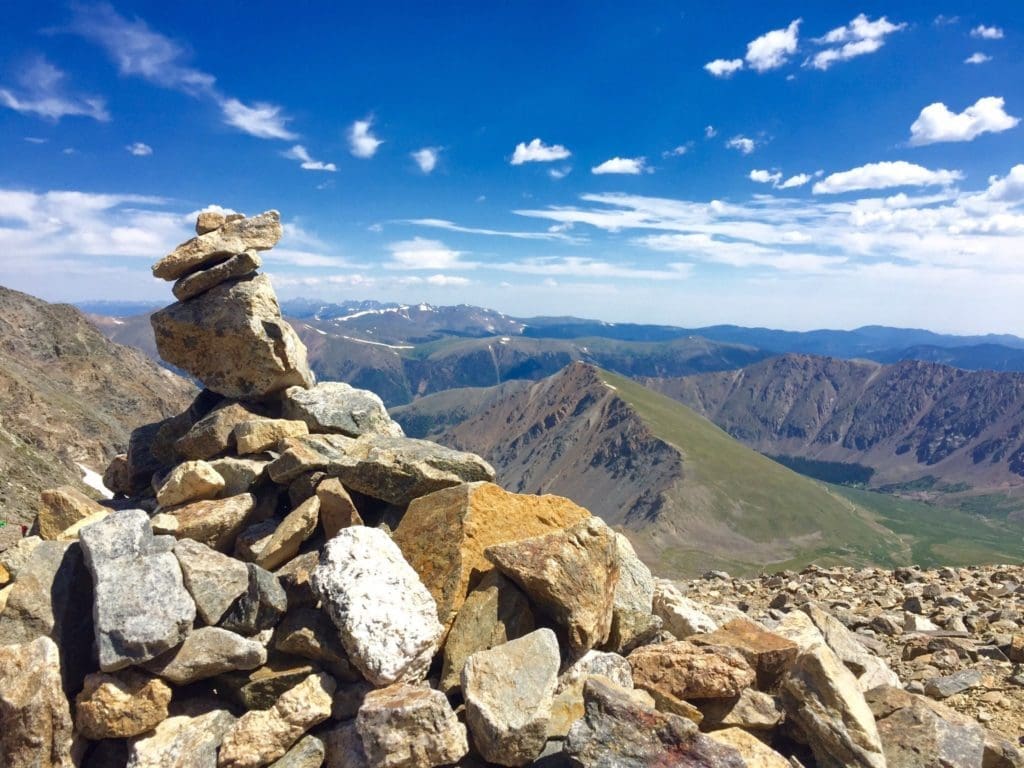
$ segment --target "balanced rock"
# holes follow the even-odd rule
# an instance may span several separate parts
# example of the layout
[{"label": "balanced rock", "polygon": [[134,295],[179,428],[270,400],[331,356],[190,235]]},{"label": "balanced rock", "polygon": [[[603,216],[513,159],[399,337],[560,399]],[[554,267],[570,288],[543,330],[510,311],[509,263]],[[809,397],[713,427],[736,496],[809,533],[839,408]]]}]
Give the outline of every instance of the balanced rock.
[{"label": "balanced rock", "polygon": [[44,491],[40,494],[41,505],[37,519],[38,535],[45,540],[56,540],[62,532],[83,519],[110,511],[76,489],[68,485]]},{"label": "balanced rock", "polygon": [[619,579],[615,589],[612,623],[607,645],[618,652],[627,652],[656,634],[663,626],[663,620],[652,613],[654,582],[650,569],[640,560],[628,539],[620,533],[615,533],[616,551],[619,568]]},{"label": "balanced rock", "polygon": [[69,706],[62,689],[59,653],[56,644],[49,637],[39,637],[30,642],[0,646],[0,764],[8,768],[71,768],[78,765],[80,750],[75,740]]},{"label": "balanced rock", "polygon": [[259,416],[251,408],[239,403],[230,402],[221,405],[198,420],[181,436],[174,442],[174,449],[178,455],[186,459],[197,460],[209,460],[235,447],[234,428]]},{"label": "balanced rock", "polygon": [[312,575],[312,586],[339,631],[342,643],[352,662],[375,685],[386,685],[399,681],[414,682],[424,678],[438,645],[443,629],[438,620],[434,599],[388,535],[379,529],[355,526],[343,530],[327,543],[321,555],[320,563]]},{"label": "balanced rock", "polygon": [[535,620],[528,600],[514,583],[493,569],[483,577],[475,590],[471,592],[457,613],[444,645],[443,662],[440,685],[445,692],[451,692],[460,685],[461,673],[467,659],[478,651],[490,649],[532,632],[535,628]]},{"label": "balanced rock", "polygon": [[287,390],[282,399],[282,413],[285,418],[302,420],[313,433],[335,433],[355,437],[365,434],[376,434],[393,437],[402,437],[404,433],[399,425],[391,419],[380,397],[371,391],[355,388],[344,382],[322,382],[311,388],[293,387]]},{"label": "balanced rock", "polygon": [[287,596],[275,575],[250,562],[247,566],[249,577],[247,589],[228,610],[220,622],[220,627],[243,635],[250,636],[274,627],[287,609]]},{"label": "balanced rock", "polygon": [[684,640],[694,634],[714,632],[718,628],[716,622],[704,612],[696,602],[687,597],[670,581],[663,579],[656,579],[652,599],[652,612],[662,619],[664,628],[679,640]]},{"label": "balanced rock", "polygon": [[739,695],[743,690],[754,683],[755,671],[738,651],[718,646],[697,646],[688,641],[675,641],[667,643],[642,646],[633,651],[628,658],[636,687],[647,690],[657,700],[721,699]]},{"label": "balanced rock", "polygon": [[145,669],[176,685],[186,685],[230,671],[255,669],[265,663],[267,658],[266,649],[259,643],[219,627],[203,627],[192,632],[181,645],[144,664]]},{"label": "balanced rock", "polygon": [[131,669],[111,674],[99,672],[88,675],[85,680],[84,689],[76,696],[75,723],[76,730],[90,740],[129,738],[149,731],[168,717],[168,708],[172,695],[171,689],[162,681]]},{"label": "balanced rock", "polygon": [[429,768],[456,763],[468,753],[466,728],[457,718],[444,694],[429,688],[400,683],[367,693],[356,719],[356,726],[368,764],[372,768]]},{"label": "balanced rock", "polygon": [[154,516],[152,522],[154,531],[160,534],[169,534],[178,539],[192,539],[219,551],[228,551],[233,547],[235,540],[250,520],[256,508],[256,497],[248,492],[227,498],[199,501],[162,512]]},{"label": "balanced rock", "polygon": [[266,467],[270,462],[270,458],[257,458],[251,457],[224,457],[210,461],[211,466],[224,479],[225,485],[222,496],[232,496],[248,492],[260,480]]},{"label": "balanced rock", "polygon": [[474,454],[449,449],[429,441],[369,434],[357,439],[341,435],[314,434],[309,436],[285,439],[281,444],[282,454],[267,469],[271,479],[280,484],[288,484],[305,472],[321,471],[340,480],[347,488],[398,506],[408,505],[413,499],[460,483],[495,479],[494,470],[488,463]]},{"label": "balanced rock", "polygon": [[197,220],[197,229],[202,228],[208,230],[182,244],[153,266],[153,275],[164,280],[175,280],[203,268],[224,257],[243,253],[248,250],[260,251],[271,249],[280,239],[283,233],[278,212],[271,210],[255,216],[227,221],[215,228],[209,228],[214,221],[208,219],[201,226]]},{"label": "balanced rock", "polygon": [[590,517],[587,511],[565,498],[552,495],[541,496],[510,493],[489,481],[456,485],[413,500],[394,533],[394,541],[437,601],[439,619],[446,627],[450,626],[473,585],[471,581],[492,570],[493,566],[484,555],[484,550],[493,545],[559,531]]},{"label": "balanced rock", "polygon": [[276,528],[270,538],[263,545],[255,561],[260,567],[272,570],[282,565],[296,556],[302,543],[312,535],[316,529],[319,520],[320,502],[317,496],[311,496],[286,516]]},{"label": "balanced rock", "polygon": [[217,751],[225,735],[235,722],[235,717],[226,709],[219,707],[215,701],[190,700],[180,705],[172,705],[169,717],[161,722],[151,731],[134,738],[129,743],[129,760],[126,768],[217,768]]},{"label": "balanced rock", "polygon": [[252,249],[230,257],[205,269],[185,275],[177,280],[172,288],[172,292],[179,301],[185,301],[201,294],[213,287],[230,279],[244,276],[256,271],[262,266],[262,261],[256,252]]},{"label": "balanced rock", "polygon": [[222,283],[186,302],[171,305],[151,315],[158,353],[164,360],[194,375],[210,389],[227,397],[260,400],[291,386],[309,387],[315,382],[307,364],[305,347],[289,324],[282,319],[278,303],[268,278],[263,274]]},{"label": "balanced rock", "polygon": [[198,613],[203,622],[211,626],[217,624],[234,601],[248,589],[249,573],[246,565],[199,542],[191,539],[180,539],[175,543],[174,552],[181,567],[185,586],[195,601]]},{"label": "balanced rock", "polygon": [[660,712],[648,705],[638,693],[621,687],[601,676],[591,676],[584,685],[585,716],[570,728],[565,744],[565,750],[574,765],[584,768],[660,768],[664,766],[713,766],[717,768],[747,768],[739,752],[700,733],[692,721],[674,714]]},{"label": "balanced rock", "polygon": [[337,478],[326,478],[319,483],[316,488],[316,495],[320,502],[320,521],[326,538],[330,539],[342,529],[355,525],[364,525],[363,520],[348,492]]},{"label": "balanced rock", "polygon": [[488,762],[506,766],[524,766],[540,756],[546,742],[560,659],[557,639],[551,630],[544,628],[491,649],[474,653],[467,661],[462,672],[462,690],[466,703],[466,720],[477,749]]},{"label": "balanced rock", "polygon": [[332,696],[335,689],[335,682],[325,674],[313,674],[283,694],[270,709],[246,712],[228,731],[222,744],[218,760],[218,768],[260,768],[280,758],[310,729],[330,717]]},{"label": "balanced rock", "polygon": [[218,229],[224,225],[226,221],[226,216],[223,212],[215,210],[203,210],[197,216],[195,230],[197,235],[202,235]]},{"label": "balanced rock", "polygon": [[[305,422],[297,420],[260,418],[249,420],[236,425],[233,431],[236,447],[239,454],[255,454],[275,447],[280,440],[286,437],[293,437],[308,434],[309,430]],[[299,387],[299,391],[306,391]]]},{"label": "balanced rock", "polygon": [[146,661],[179,644],[188,635],[196,615],[196,605],[184,586],[180,565],[172,552],[174,541],[171,537],[154,536],[148,516],[141,510],[123,510],[82,530],[80,537],[86,564],[93,576],[95,592],[94,612],[96,641],[101,669],[108,672]]},{"label": "balanced rock", "polygon": [[614,533],[599,518],[590,517],[562,531],[489,547],[485,554],[503,573],[517,583],[535,603],[555,621],[566,633],[570,650],[577,656],[607,640],[611,626],[615,589],[619,576]]},{"label": "balanced rock", "polygon": [[819,765],[829,767],[885,768],[886,761],[873,715],[853,675],[826,645],[818,644],[802,652],[782,682],[781,699],[787,713],[803,731]]},{"label": "balanced rock", "polygon": [[223,477],[205,460],[195,460],[181,463],[174,468],[156,491],[156,498],[159,505],[165,508],[199,500],[206,500],[215,498],[224,490],[225,484]]}]

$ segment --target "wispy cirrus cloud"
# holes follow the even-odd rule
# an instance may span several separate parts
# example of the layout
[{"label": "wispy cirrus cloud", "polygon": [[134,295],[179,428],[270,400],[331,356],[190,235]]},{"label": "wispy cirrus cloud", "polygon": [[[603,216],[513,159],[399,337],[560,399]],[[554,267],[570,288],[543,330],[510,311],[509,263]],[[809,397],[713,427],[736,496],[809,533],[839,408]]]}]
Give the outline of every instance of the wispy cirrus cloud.
[{"label": "wispy cirrus cloud", "polygon": [[434,218],[404,219],[402,223],[439,229],[460,233],[505,237],[516,239],[529,240],[556,241],[575,243],[586,242],[583,238],[574,237],[560,232],[531,232],[500,230],[485,228],[462,226],[449,220]]},{"label": "wispy cirrus cloud", "polygon": [[814,40],[817,45],[828,46],[816,53],[806,62],[806,66],[825,71],[834,64],[878,51],[884,44],[887,36],[905,29],[909,26],[905,23],[891,23],[885,15],[872,22],[865,14],[861,13],[846,25],[833,29],[822,37]]},{"label": "wispy cirrus cloud", "polygon": [[70,93],[66,87],[67,75],[41,55],[31,59],[22,67],[16,79],[18,87],[0,87],[0,105],[24,114],[28,114],[54,121],[69,116],[83,116],[102,122],[110,121],[110,117],[103,99],[99,97]]},{"label": "wispy cirrus cloud", "polygon": [[298,144],[281,154],[288,158],[299,162],[302,169],[309,170],[331,172],[336,172],[337,169],[335,164],[331,162],[325,162],[313,159],[305,147]]}]

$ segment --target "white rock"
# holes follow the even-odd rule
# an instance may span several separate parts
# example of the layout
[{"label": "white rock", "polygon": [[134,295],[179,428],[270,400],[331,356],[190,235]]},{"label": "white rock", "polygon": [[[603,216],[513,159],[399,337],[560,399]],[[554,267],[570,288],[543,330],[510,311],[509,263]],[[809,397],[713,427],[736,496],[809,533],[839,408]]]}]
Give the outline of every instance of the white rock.
[{"label": "white rock", "polygon": [[672,582],[664,579],[656,579],[654,584],[653,607],[654,614],[663,620],[665,629],[678,639],[685,639],[691,635],[714,632],[719,628],[714,620],[701,610],[700,606],[681,592]]}]

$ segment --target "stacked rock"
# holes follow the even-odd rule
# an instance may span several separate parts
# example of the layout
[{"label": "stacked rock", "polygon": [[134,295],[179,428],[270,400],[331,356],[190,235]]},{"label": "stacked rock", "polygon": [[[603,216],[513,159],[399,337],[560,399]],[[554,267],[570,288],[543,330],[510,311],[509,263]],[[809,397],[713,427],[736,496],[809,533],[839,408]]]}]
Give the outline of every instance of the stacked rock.
[{"label": "stacked rock", "polygon": [[431,768],[435,766],[788,766],[1013,765],[1013,745],[987,740],[982,729],[903,689],[890,667],[814,611],[780,614],[770,628],[712,597],[698,604],[670,582],[656,581],[625,538],[566,498],[509,493],[493,483],[494,472],[482,458],[403,436],[375,394],[337,383],[312,384],[301,343],[282,319],[268,282],[251,272],[255,248],[269,248],[281,234],[276,212],[248,219],[200,218],[199,235],[156,265],[158,275],[173,278],[181,302],[156,314],[162,351],[208,386],[185,413],[139,429],[105,476],[119,500],[105,507],[62,491],[48,492],[33,535],[0,554],[0,683],[0,765],[158,768]]}]

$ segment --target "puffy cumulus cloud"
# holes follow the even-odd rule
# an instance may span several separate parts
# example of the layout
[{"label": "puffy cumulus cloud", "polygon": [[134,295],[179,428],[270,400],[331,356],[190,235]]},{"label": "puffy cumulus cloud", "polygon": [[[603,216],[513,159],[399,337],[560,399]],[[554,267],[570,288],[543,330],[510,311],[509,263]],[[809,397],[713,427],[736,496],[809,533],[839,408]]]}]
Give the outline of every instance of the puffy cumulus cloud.
[{"label": "puffy cumulus cloud", "polygon": [[800,173],[789,177],[778,186],[779,189],[788,189],[803,186],[811,180],[812,176],[810,174]]},{"label": "puffy cumulus cloud", "polygon": [[963,178],[962,172],[955,170],[931,170],[919,165],[903,161],[884,161],[875,163],[870,163],[849,170],[831,174],[815,184],[812,191],[816,194],[836,194],[854,191],[882,189],[905,186],[924,186],[949,185]]},{"label": "puffy cumulus cloud", "polygon": [[797,18],[785,28],[770,31],[748,43],[745,59],[747,64],[757,72],[763,72],[780,67],[786,63],[791,55],[796,52],[798,45],[798,32],[802,19]]},{"label": "puffy cumulus cloud", "polygon": [[957,142],[970,141],[983,133],[998,133],[1014,128],[1020,122],[1020,118],[1007,114],[1004,108],[1005,102],[1002,97],[983,97],[960,113],[954,113],[943,103],[937,102],[925,107],[911,126],[910,145],[917,146],[941,142]]},{"label": "puffy cumulus cloud", "polygon": [[712,75],[719,78],[727,78],[743,68],[744,64],[742,59],[737,58],[729,60],[725,59],[716,59],[705,64],[703,68]]},{"label": "puffy cumulus cloud", "polygon": [[981,24],[971,30],[970,35],[975,38],[993,40],[1003,39],[1004,35],[1004,31],[1000,28],[995,26],[988,26]]},{"label": "puffy cumulus cloud", "polygon": [[773,173],[763,169],[751,170],[748,176],[749,180],[759,183],[777,185],[782,179],[782,172],[776,172]]},{"label": "puffy cumulus cloud", "polygon": [[425,147],[410,153],[410,154],[420,171],[425,174],[429,174],[436,168],[441,150],[441,147]]},{"label": "puffy cumulus cloud", "polygon": [[153,154],[153,148],[142,142],[135,142],[126,146],[125,150],[134,156],[141,157],[149,156]]},{"label": "puffy cumulus cloud", "polygon": [[472,269],[477,264],[462,261],[463,252],[449,248],[441,241],[419,237],[415,237],[411,239],[395,242],[388,245],[388,249],[391,253],[391,261],[386,266],[393,269],[428,270]]},{"label": "puffy cumulus cloud", "polygon": [[846,61],[856,57],[876,52],[884,45],[885,38],[893,33],[906,29],[907,23],[892,23],[884,16],[872,22],[863,12],[846,25],[832,30],[821,38],[816,38],[814,42],[828,47],[816,53],[808,60],[807,65],[820,70],[826,70],[837,62]]},{"label": "puffy cumulus cloud", "polygon": [[103,98],[69,93],[65,87],[66,74],[43,57],[32,58],[17,76],[18,88],[0,87],[0,104],[19,113],[37,116],[48,120],[57,121],[66,116],[85,116],[101,122],[110,121]]},{"label": "puffy cumulus cloud", "polygon": [[373,117],[362,120],[356,120],[349,128],[347,134],[351,154],[357,158],[366,159],[373,157],[383,142],[372,133]]},{"label": "puffy cumulus cloud", "polygon": [[301,169],[310,170],[332,172],[336,172],[337,169],[335,164],[330,162],[326,163],[312,158],[305,146],[298,144],[281,154],[287,158],[299,161]]},{"label": "puffy cumulus cloud", "polygon": [[635,175],[651,171],[646,165],[646,161],[644,157],[631,158],[624,158],[616,156],[607,160],[592,168],[591,172],[596,175],[614,174]]},{"label": "puffy cumulus cloud", "polygon": [[547,145],[539,138],[535,138],[528,143],[521,142],[516,146],[510,161],[510,165],[520,165],[530,162],[552,162],[566,159],[571,156],[571,152],[564,146],[559,144]]},{"label": "puffy cumulus cloud", "polygon": [[980,52],[975,52],[964,60],[964,64],[982,64],[991,61],[992,57]]},{"label": "puffy cumulus cloud", "polygon": [[756,141],[742,135],[738,135],[728,140],[725,145],[727,148],[734,149],[745,155],[749,155],[753,153],[756,147]]},{"label": "puffy cumulus cloud", "polygon": [[1017,164],[1011,168],[1010,172],[1004,177],[993,176],[989,178],[989,187],[986,193],[987,199],[995,201],[1018,202],[1024,201],[1024,164]]}]

